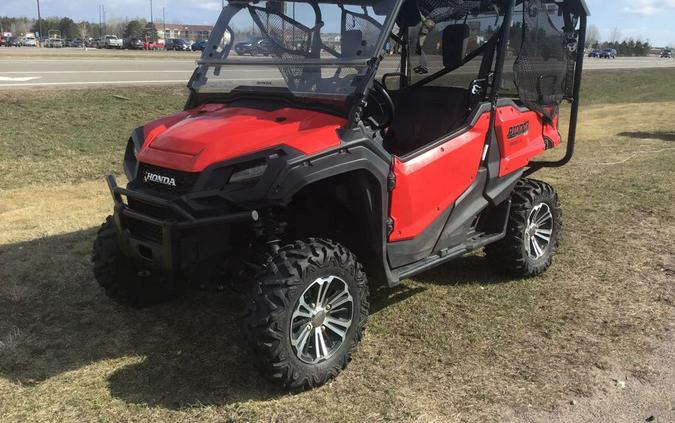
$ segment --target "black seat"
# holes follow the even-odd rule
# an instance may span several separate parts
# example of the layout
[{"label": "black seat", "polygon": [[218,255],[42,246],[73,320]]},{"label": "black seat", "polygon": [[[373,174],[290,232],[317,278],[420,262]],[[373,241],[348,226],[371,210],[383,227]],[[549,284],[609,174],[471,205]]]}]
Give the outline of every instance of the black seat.
[{"label": "black seat", "polygon": [[463,125],[469,113],[469,98],[467,89],[452,87],[418,87],[406,90],[391,94],[397,108],[392,124],[388,130],[384,140],[384,148],[391,153],[400,156],[405,155],[448,134]]},{"label": "black seat", "polygon": [[[469,115],[469,92],[467,88],[435,86],[414,86],[391,94],[396,107],[395,115],[392,124],[388,130],[384,140],[384,146],[390,153],[403,156],[448,134],[462,126]],[[461,67],[466,55],[467,43],[470,32],[469,27],[464,24],[446,26],[442,34],[442,53],[443,65],[445,69],[455,69]]]}]

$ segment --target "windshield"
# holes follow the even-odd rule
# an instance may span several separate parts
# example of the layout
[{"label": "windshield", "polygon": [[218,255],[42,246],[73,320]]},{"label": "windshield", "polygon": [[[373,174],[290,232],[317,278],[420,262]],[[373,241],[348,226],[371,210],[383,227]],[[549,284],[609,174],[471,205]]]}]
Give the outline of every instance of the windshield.
[{"label": "windshield", "polygon": [[230,1],[223,10],[209,39],[190,86],[198,92],[230,93],[237,91],[290,92],[299,97],[319,96],[341,98],[362,90],[369,80],[368,74],[374,71],[372,58],[377,56],[388,35],[387,29],[392,25],[392,13],[397,0],[349,0],[339,3],[328,0],[310,0],[301,2],[268,1],[264,2]]}]

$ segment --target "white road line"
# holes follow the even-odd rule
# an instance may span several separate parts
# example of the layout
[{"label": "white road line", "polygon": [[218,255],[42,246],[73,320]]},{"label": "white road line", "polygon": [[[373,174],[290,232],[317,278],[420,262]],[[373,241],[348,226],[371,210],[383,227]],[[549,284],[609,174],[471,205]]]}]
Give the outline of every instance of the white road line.
[{"label": "white road line", "polygon": [[[93,70],[81,71],[75,70],[53,71],[0,71],[0,74],[31,74],[35,75],[40,74],[90,74],[123,73],[190,73],[194,70],[192,69],[180,70],[154,70],[150,69],[136,70]],[[264,72],[275,72],[269,69],[255,70],[251,70],[247,69],[245,73]],[[221,72],[233,72],[242,73],[242,69],[221,69]]]},{"label": "white road line", "polygon": [[146,69],[144,70],[101,70],[79,71],[74,70],[58,71],[0,71],[0,74],[90,74],[113,73],[183,73],[190,72],[190,70],[150,70]]},{"label": "white road line", "polygon": [[[91,81],[69,82],[55,82],[33,83],[2,84],[0,84],[0,88],[5,87],[19,87],[42,86],[63,86],[86,85],[117,85],[140,84],[162,84],[183,83],[187,83],[189,79],[183,79],[181,80],[161,80],[117,81]],[[233,79],[229,79],[226,81],[256,81],[252,78],[234,78]],[[267,80],[283,80],[283,78],[266,79]]]},{"label": "white road line", "polygon": [[42,86],[62,86],[85,85],[101,85],[116,84],[120,85],[131,84],[158,84],[164,83],[168,84],[177,83],[188,83],[187,78],[182,80],[166,80],[144,81],[97,81],[75,82],[56,82],[34,83],[1,84],[0,87],[19,87]]},{"label": "white road line", "polygon": [[13,82],[24,82],[41,78],[41,76],[23,77],[6,77],[0,76],[0,81]]}]

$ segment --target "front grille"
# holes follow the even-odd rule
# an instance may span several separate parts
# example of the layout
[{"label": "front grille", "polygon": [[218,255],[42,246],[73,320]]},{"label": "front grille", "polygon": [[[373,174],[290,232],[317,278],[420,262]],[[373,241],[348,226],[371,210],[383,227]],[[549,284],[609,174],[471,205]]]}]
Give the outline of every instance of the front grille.
[{"label": "front grille", "polygon": [[199,173],[184,172],[160,167],[144,163],[140,163],[138,176],[143,186],[157,192],[178,196],[191,192],[199,176]]},{"label": "front grille", "polygon": [[162,220],[174,217],[172,212],[166,208],[147,203],[133,198],[128,198],[128,207],[136,212]]},{"label": "front grille", "polygon": [[155,242],[161,244],[163,239],[162,229],[160,226],[140,221],[133,219],[128,219],[128,228],[131,234],[136,238],[142,239]]}]

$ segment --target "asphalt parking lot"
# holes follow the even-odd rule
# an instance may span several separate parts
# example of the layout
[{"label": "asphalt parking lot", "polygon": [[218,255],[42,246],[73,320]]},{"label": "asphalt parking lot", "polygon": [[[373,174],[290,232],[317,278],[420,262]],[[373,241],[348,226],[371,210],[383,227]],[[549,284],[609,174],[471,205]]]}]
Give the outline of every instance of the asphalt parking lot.
[{"label": "asphalt parking lot", "polygon": [[[2,48],[0,52],[0,88],[43,87],[75,88],[88,86],[127,85],[185,84],[195,68],[195,62],[199,57],[199,53],[170,52],[139,52],[68,49],[46,51],[34,49],[16,49]],[[585,70],[632,69],[670,67],[675,68],[675,60],[646,57],[647,58],[587,59],[585,63]],[[243,66],[239,69],[224,70],[232,80],[250,80],[254,78],[279,78],[278,72],[273,69],[265,69],[254,66]],[[392,58],[385,60],[384,65],[380,67],[380,72],[393,72],[397,70],[397,62]]]}]

